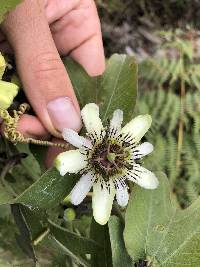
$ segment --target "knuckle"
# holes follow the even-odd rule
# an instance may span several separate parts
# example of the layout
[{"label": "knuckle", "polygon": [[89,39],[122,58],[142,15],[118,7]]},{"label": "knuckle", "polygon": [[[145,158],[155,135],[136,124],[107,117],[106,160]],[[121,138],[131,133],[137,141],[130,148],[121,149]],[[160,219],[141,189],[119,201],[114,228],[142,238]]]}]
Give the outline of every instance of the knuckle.
[{"label": "knuckle", "polygon": [[52,52],[44,52],[34,57],[31,64],[31,69],[36,78],[40,78],[39,79],[54,75],[62,70],[62,64],[59,56]]}]

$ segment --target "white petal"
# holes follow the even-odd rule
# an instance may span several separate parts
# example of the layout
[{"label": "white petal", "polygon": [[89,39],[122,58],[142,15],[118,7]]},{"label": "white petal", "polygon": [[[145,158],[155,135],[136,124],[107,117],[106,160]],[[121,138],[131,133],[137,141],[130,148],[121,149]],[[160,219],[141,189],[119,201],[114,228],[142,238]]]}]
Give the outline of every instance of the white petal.
[{"label": "white petal", "polygon": [[65,128],[64,128],[62,133],[64,140],[68,142],[74,146],[78,148],[80,148],[84,146],[90,148],[92,147],[91,141],[83,137],[78,135],[78,133],[71,129]]},{"label": "white petal", "polygon": [[81,112],[81,114],[83,121],[88,133],[96,132],[99,136],[101,132],[103,128],[103,126],[101,120],[99,117],[99,107],[95,104],[94,103],[90,103],[90,104],[85,105]]},{"label": "white petal", "polygon": [[148,115],[140,115],[135,118],[125,125],[122,129],[121,133],[126,135],[127,134],[128,134],[133,138],[136,143],[140,141],[142,137],[143,137],[150,127],[151,125],[152,120],[151,116],[147,114]]},{"label": "white petal", "polygon": [[114,129],[113,128],[118,130],[119,132],[121,129],[121,125],[123,121],[123,111],[119,109],[118,109],[114,111],[113,116],[110,122],[110,129]]},{"label": "white petal", "polygon": [[116,191],[113,182],[111,182],[110,187],[110,192],[104,185],[102,189],[101,184],[99,181],[96,183],[94,183],[93,188],[92,206],[93,210],[93,215],[96,222],[102,225],[105,225],[108,221],[111,213],[113,201]]},{"label": "white petal", "polygon": [[157,178],[154,173],[142,167],[138,164],[135,164],[133,168],[133,170],[129,171],[129,173],[127,176],[128,179],[135,182],[136,183],[140,186],[146,189],[155,189],[157,188],[159,183]]},{"label": "white petal", "polygon": [[79,205],[83,200],[86,196],[87,194],[90,190],[92,186],[93,182],[93,177],[90,173],[86,173],[88,174],[82,176],[73,189],[70,194],[70,197],[72,204],[77,205]]},{"label": "white petal", "polygon": [[66,173],[77,173],[82,169],[84,169],[87,165],[87,158],[85,155],[81,154],[79,150],[71,150],[59,154],[56,159],[55,162],[55,166],[63,177]]},{"label": "white petal", "polygon": [[134,152],[133,153],[133,159],[138,159],[143,157],[149,154],[153,151],[153,146],[152,144],[148,142],[145,142],[135,148]]},{"label": "white petal", "polygon": [[121,207],[125,207],[128,203],[129,197],[129,195],[127,186],[123,186],[118,180],[117,185],[116,194],[116,198],[118,203]]}]

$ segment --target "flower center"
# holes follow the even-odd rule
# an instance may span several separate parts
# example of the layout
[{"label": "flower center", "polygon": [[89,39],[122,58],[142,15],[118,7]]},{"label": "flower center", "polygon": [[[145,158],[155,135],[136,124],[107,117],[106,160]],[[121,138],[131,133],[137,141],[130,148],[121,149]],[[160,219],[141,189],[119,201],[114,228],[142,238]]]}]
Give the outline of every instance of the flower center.
[{"label": "flower center", "polygon": [[121,175],[123,172],[124,168],[128,168],[129,167],[129,163],[127,162],[127,158],[128,158],[130,154],[126,147],[126,149],[121,145],[116,142],[112,142],[109,140],[104,140],[100,143],[95,146],[90,159],[90,163],[95,171],[102,176],[105,181],[107,181],[111,178],[115,179],[116,174],[117,175]]},{"label": "flower center", "polygon": [[109,153],[107,154],[107,158],[112,164],[114,162],[116,158],[116,154],[114,153]]}]

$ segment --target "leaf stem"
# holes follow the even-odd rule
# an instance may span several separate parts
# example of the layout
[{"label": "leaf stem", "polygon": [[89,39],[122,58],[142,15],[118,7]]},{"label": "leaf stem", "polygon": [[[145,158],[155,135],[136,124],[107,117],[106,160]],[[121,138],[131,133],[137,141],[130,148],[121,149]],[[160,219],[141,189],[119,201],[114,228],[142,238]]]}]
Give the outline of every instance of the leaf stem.
[{"label": "leaf stem", "polygon": [[37,243],[39,243],[50,233],[50,229],[48,228],[46,229],[44,230],[46,231],[44,231],[37,237],[33,240],[33,245],[35,246],[39,244]]}]

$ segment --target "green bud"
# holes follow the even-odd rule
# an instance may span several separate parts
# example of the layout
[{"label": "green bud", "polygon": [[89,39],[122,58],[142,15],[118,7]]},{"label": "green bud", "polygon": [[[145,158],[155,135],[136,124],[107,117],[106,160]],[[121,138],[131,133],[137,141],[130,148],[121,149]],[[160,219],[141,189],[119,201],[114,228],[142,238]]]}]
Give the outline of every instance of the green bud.
[{"label": "green bud", "polygon": [[16,84],[10,83],[11,82],[0,81],[0,109],[5,109],[9,108],[9,106],[13,103],[13,99],[14,99],[18,92],[19,88]]},{"label": "green bud", "polygon": [[75,219],[76,215],[76,214],[73,208],[67,208],[64,212],[64,219],[69,222],[69,221],[73,221]]}]

